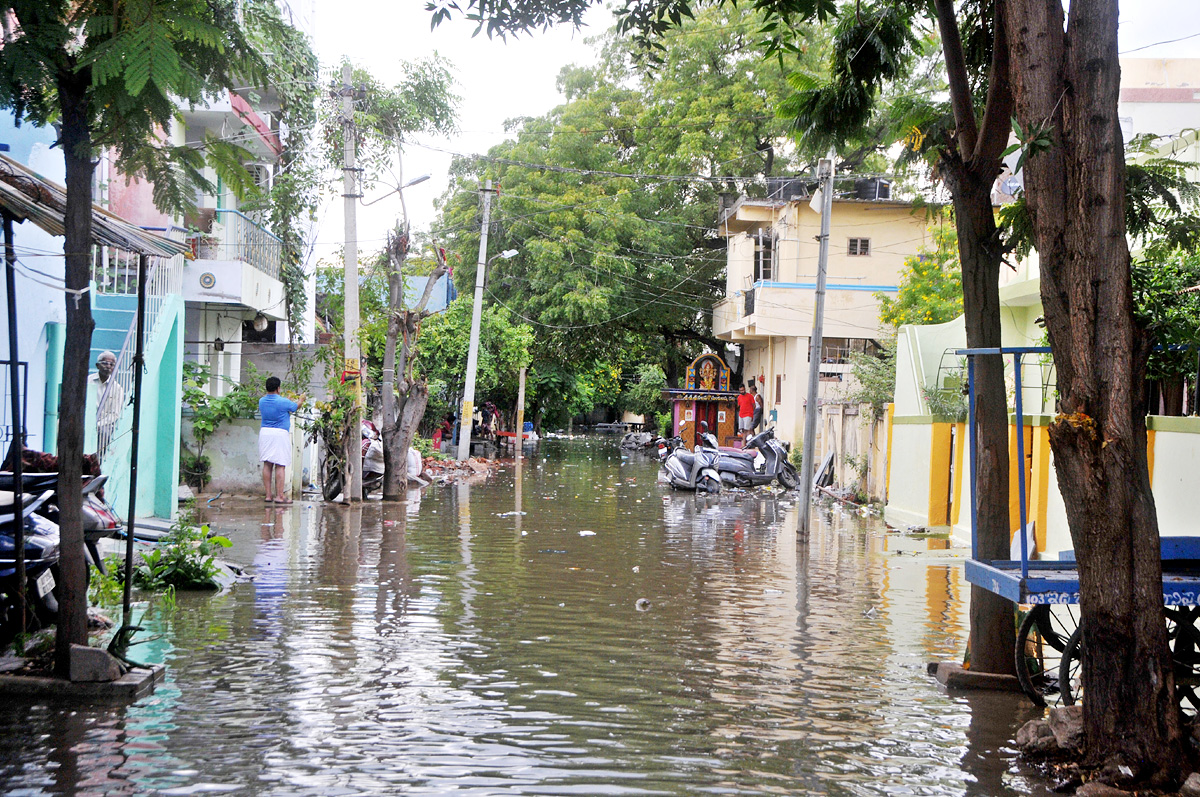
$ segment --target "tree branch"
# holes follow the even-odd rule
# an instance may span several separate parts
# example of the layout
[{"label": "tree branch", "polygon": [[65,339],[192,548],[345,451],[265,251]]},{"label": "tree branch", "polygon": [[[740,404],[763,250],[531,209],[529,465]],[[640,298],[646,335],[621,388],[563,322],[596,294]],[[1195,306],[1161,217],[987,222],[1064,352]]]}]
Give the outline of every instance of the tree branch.
[{"label": "tree branch", "polygon": [[946,66],[956,129],[959,150],[965,160],[975,151],[978,130],[962,45],[953,0],[935,0],[934,4]]},{"label": "tree branch", "polygon": [[988,93],[980,133],[972,158],[974,164],[984,165],[998,161],[1008,143],[1014,104],[1009,72],[1010,68],[1008,41],[1003,15],[996,11],[994,15],[994,37],[992,63],[990,67]]}]

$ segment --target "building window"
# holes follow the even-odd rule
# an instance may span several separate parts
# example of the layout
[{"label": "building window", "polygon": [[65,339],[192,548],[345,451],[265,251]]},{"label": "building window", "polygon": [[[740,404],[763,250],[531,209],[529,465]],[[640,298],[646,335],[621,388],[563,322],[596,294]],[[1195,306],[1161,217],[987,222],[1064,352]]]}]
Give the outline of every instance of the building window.
[{"label": "building window", "polygon": [[757,233],[754,269],[755,282],[762,281],[770,281],[774,279],[775,269],[775,237],[772,231],[760,229]]},{"label": "building window", "polygon": [[849,238],[847,253],[850,256],[869,256],[871,252],[870,242],[870,238]]}]

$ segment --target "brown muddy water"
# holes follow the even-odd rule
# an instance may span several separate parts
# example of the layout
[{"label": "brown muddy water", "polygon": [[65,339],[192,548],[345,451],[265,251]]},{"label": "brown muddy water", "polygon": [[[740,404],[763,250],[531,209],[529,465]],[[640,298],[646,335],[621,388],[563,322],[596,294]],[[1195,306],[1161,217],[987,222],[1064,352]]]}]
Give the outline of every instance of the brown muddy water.
[{"label": "brown muddy water", "polygon": [[133,649],[132,656],[169,665],[167,680],[152,697],[126,709],[0,704],[0,794],[318,795],[1043,795],[1046,785],[1016,762],[1011,739],[1036,711],[1017,695],[949,694],[924,673],[926,661],[961,658],[968,620],[961,550],[937,550],[942,541],[908,539],[840,508],[816,507],[812,534],[798,542],[795,494],[733,491],[709,499],[657,485],[654,460],[622,453],[612,440],[543,441],[524,461],[478,483],[430,487],[406,505],[325,506],[313,500],[278,513],[247,501],[217,501],[209,521],[235,541],[228,557],[256,575],[221,595],[181,595],[174,610],[151,609],[143,622],[157,637]]}]

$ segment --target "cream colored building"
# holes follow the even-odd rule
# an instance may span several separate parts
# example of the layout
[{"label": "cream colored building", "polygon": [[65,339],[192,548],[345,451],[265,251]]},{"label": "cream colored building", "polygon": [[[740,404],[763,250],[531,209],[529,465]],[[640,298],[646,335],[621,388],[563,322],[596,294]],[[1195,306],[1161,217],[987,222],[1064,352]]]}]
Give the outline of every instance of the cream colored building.
[{"label": "cream colored building", "polygon": [[[720,228],[727,241],[726,297],[714,306],[713,327],[716,337],[742,346],[744,380],[754,379],[763,397],[766,423],[775,422],[778,437],[796,446],[802,441],[818,261],[820,218],[797,180],[793,196],[778,200],[739,199],[721,210]],[[824,416],[858,413],[844,403],[851,390],[849,352],[874,350],[881,335],[877,294],[895,294],[906,257],[914,256],[928,240],[926,210],[904,201],[851,198],[891,194],[886,181],[859,179],[857,185],[838,183],[839,195],[833,202],[824,317],[820,399]]]},{"label": "cream colored building", "polygon": [[[897,375],[895,399],[889,418],[889,485],[885,518],[890,525],[947,528],[958,543],[970,543],[970,455],[966,425],[934,414],[925,395],[962,361],[952,351],[965,346],[963,317],[944,324],[900,327],[897,343]],[[1055,558],[1072,545],[1049,444],[1048,430],[1055,413],[1055,372],[1045,356],[1029,355],[1024,358],[1021,372],[1024,424],[1020,430],[1025,454],[1024,469],[1018,469],[1016,425],[1010,423],[1010,527],[1019,528],[1019,475],[1025,480],[1027,519],[1034,522],[1034,542],[1041,558]],[[1185,161],[1200,165],[1200,136],[1193,127],[1200,110],[1200,59],[1122,59],[1122,87],[1119,113],[1125,135],[1153,132],[1166,137],[1157,150],[1163,156],[1174,154]],[[1193,534],[1200,503],[1193,476],[1200,461],[1200,417],[1158,415],[1164,408],[1155,404],[1147,417],[1149,470],[1161,535],[1167,537]],[[1038,260],[1035,254],[1013,270],[1001,269],[1002,341],[1005,347],[1044,346]],[[1011,410],[1016,382],[1011,356],[1006,366]],[[1193,181],[1200,177],[1200,167],[1190,173]]]}]

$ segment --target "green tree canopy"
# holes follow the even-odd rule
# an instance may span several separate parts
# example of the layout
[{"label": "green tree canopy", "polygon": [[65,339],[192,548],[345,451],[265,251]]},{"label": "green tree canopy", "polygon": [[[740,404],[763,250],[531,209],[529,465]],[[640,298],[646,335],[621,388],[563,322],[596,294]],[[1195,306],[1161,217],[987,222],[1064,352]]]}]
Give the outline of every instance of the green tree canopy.
[{"label": "green tree canopy", "polygon": [[[503,306],[536,330],[533,367],[547,379],[585,378],[597,368],[614,367],[631,372],[640,364],[656,364],[671,378],[704,349],[724,347],[711,333],[711,308],[724,292],[725,241],[716,236],[714,223],[722,191],[765,196],[765,176],[801,169],[774,108],[788,90],[785,72],[759,60],[751,33],[762,22],[747,12],[731,8],[704,10],[669,42],[655,71],[636,59],[633,45],[610,34],[604,38],[600,63],[590,68],[568,67],[559,74],[559,85],[566,102],[545,116],[511,121],[513,136],[481,158],[457,158],[453,168],[457,181],[447,199],[441,222],[460,292],[473,286],[479,237],[476,185],[489,178],[499,185],[488,249],[517,249],[519,256],[491,264],[485,299]],[[823,40],[813,33],[814,48]]]}]

